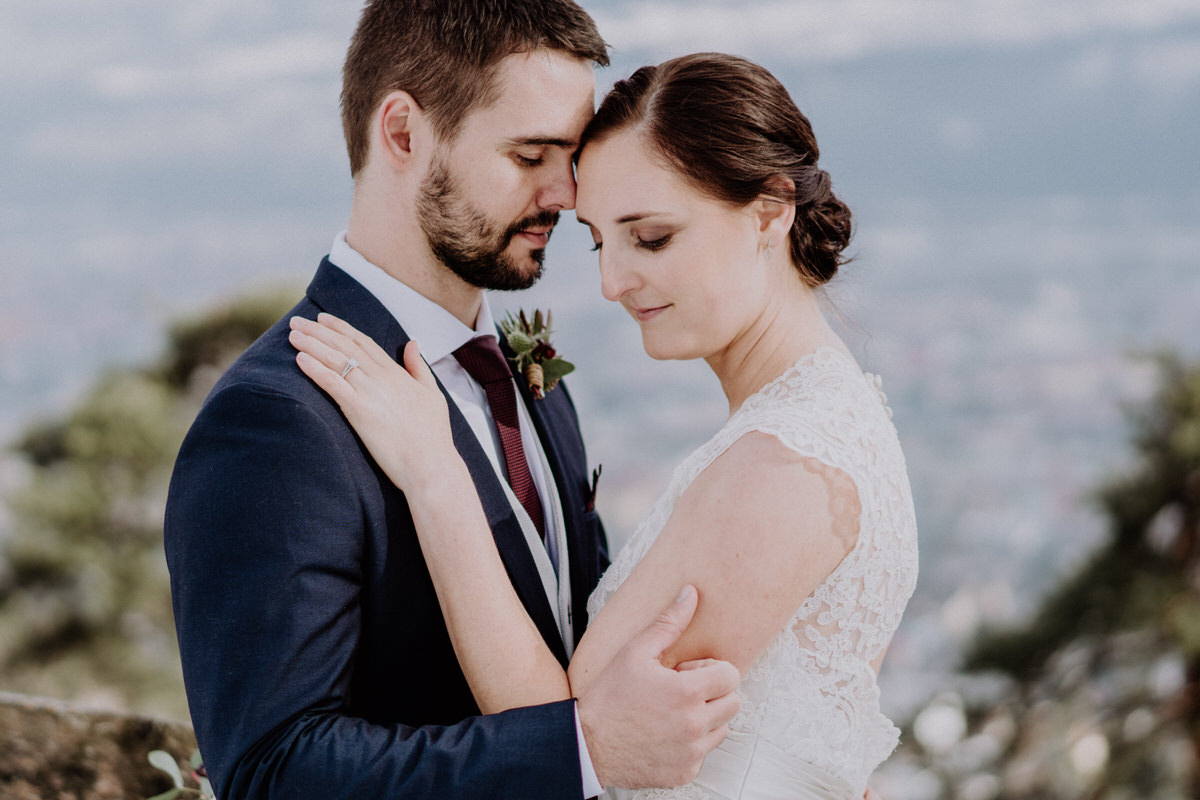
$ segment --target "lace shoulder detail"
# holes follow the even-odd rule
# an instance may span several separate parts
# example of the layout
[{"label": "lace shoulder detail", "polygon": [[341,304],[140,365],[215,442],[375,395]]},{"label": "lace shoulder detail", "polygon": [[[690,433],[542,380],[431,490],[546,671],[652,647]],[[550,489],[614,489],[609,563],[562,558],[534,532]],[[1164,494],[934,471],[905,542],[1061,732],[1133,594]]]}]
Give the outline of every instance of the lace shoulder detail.
[{"label": "lace shoulder detail", "polygon": [[[898,729],[880,712],[875,668],[895,631],[917,578],[916,522],[903,454],[877,377],[863,374],[849,357],[829,347],[806,356],[747,400],[714,436],[676,467],[666,490],[638,526],[588,601],[588,613],[594,616],[650,549],[678,500],[697,475],[740,438],[753,430],[771,435],[795,453],[842,472],[852,481],[859,500],[858,536],[848,554],[803,603],[787,626],[754,664],[739,688],[743,709],[730,727],[740,734],[754,734],[794,757],[837,775],[861,793],[869,776],[898,743]],[[664,797],[691,798],[683,793]]]}]

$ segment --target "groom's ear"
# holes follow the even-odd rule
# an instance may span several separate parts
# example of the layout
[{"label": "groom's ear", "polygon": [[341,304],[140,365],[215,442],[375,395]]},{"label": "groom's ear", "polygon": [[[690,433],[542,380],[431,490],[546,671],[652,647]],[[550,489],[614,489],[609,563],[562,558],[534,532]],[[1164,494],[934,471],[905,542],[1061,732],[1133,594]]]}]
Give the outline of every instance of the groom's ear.
[{"label": "groom's ear", "polygon": [[411,95],[403,91],[394,91],[386,96],[382,102],[376,119],[375,140],[381,154],[393,168],[403,170],[411,166],[417,153],[421,149],[428,134],[428,123],[420,107]]}]

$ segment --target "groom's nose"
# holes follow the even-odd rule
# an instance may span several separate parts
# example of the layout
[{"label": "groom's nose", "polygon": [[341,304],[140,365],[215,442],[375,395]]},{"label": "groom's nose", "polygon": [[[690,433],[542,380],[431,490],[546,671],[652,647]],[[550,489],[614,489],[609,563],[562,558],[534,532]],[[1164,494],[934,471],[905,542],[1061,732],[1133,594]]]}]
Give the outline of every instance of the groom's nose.
[{"label": "groom's nose", "polygon": [[572,164],[568,158],[566,165],[547,172],[548,181],[540,188],[537,198],[538,206],[544,210],[556,211],[573,209],[575,205],[576,193],[576,185],[574,171]]}]

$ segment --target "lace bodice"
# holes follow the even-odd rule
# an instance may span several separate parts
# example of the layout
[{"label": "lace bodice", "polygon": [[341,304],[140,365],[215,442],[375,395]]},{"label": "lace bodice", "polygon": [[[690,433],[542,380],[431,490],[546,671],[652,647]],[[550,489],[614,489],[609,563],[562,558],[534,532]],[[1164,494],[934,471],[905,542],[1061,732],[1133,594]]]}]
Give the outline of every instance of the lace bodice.
[{"label": "lace bodice", "polygon": [[[857,538],[851,550],[796,611],[792,619],[751,668],[738,688],[743,708],[731,724],[730,747],[710,755],[696,784],[673,790],[649,790],[636,793],[637,798],[697,798],[777,796],[770,791],[756,794],[746,781],[764,772],[751,763],[762,753],[774,753],[786,774],[790,763],[813,767],[842,781],[851,796],[861,797],[870,773],[894,750],[900,732],[881,712],[874,663],[880,659],[895,631],[917,578],[916,520],[904,460],[878,378],[863,374],[849,357],[831,348],[823,348],[803,358],[745,402],[710,440],[677,466],[668,487],[622,549],[589,600],[588,611],[593,618],[650,549],[679,498],[698,475],[741,436],[753,431],[769,434],[796,453],[841,471],[854,482],[861,508]],[[767,781],[788,780],[774,766]],[[740,776],[705,774],[730,771],[731,757]],[[805,796],[774,785],[778,796]]]}]

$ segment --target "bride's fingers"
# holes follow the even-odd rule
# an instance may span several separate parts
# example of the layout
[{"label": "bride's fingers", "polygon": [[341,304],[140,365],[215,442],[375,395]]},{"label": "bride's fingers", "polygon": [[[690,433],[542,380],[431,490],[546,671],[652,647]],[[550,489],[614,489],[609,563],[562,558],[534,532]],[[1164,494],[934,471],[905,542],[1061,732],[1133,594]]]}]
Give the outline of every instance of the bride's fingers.
[{"label": "bride's fingers", "polygon": [[326,329],[334,332],[358,347],[362,355],[377,363],[394,363],[394,359],[370,337],[360,331],[345,321],[327,312],[320,312],[317,317],[317,323]]},{"label": "bride's fingers", "polygon": [[[342,376],[348,378],[350,373],[342,372],[351,360],[367,374],[377,375],[385,373],[380,370],[373,370],[371,365],[379,365],[384,369],[395,365],[372,340],[366,339],[373,350],[369,350],[355,338],[327,325],[300,317],[293,317],[290,321],[291,332],[288,339],[296,348],[313,356]],[[336,318],[324,315],[331,320]]]},{"label": "bride's fingers", "polygon": [[289,340],[304,358],[296,359],[301,369],[335,400],[347,414],[368,413],[371,408],[386,408],[392,403],[411,397],[414,390],[431,391],[440,399],[435,378],[421,356],[416,342],[410,341],[403,352],[404,368],[400,366],[370,339],[342,321],[328,314],[321,314],[319,323],[295,316],[290,322]]},{"label": "bride's fingers", "polygon": [[410,340],[405,346],[403,353],[404,367],[417,381],[427,388],[437,390],[436,380],[420,353],[418,343],[414,340]]},{"label": "bride's fingers", "polygon": [[292,331],[288,338],[296,348],[301,349],[325,362],[325,366],[334,367],[339,356],[343,364],[349,358],[362,362],[361,349],[354,343],[353,339],[330,327],[302,317],[294,317],[287,322]]},{"label": "bride's fingers", "polygon": [[315,357],[306,352],[302,351],[297,354],[296,360],[301,371],[343,408],[354,399],[356,393],[354,387],[349,383],[341,378],[340,372],[330,368]]},{"label": "bride's fingers", "polygon": [[319,362],[326,367],[339,373],[345,366],[351,358],[361,362],[354,353],[345,351],[349,349],[349,342],[338,343],[325,341],[318,332],[313,330],[310,322],[309,326],[293,324],[293,328],[289,334],[289,342],[299,351],[306,354]]}]

